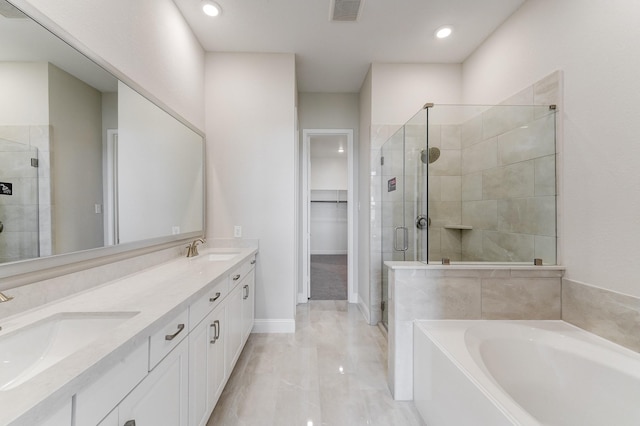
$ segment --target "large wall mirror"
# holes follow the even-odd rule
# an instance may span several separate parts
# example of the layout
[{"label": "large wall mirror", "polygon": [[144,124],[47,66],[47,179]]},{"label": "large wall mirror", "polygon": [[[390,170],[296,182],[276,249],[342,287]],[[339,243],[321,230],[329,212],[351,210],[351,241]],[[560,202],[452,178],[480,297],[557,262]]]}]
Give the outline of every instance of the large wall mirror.
[{"label": "large wall mirror", "polygon": [[204,233],[204,140],[201,134],[154,104],[6,1],[0,0],[0,105],[0,278],[87,258],[86,254],[73,257],[71,253],[91,253],[88,257],[98,257],[108,253],[173,241]]}]

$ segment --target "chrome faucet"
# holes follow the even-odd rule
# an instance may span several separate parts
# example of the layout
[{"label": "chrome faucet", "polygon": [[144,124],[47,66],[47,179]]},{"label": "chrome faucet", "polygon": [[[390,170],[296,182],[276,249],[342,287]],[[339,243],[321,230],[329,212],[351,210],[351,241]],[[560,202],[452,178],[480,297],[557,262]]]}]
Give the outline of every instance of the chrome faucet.
[{"label": "chrome faucet", "polygon": [[7,302],[13,299],[15,297],[4,295],[1,291],[0,294],[0,303]]},{"label": "chrome faucet", "polygon": [[194,257],[199,255],[197,247],[198,243],[205,243],[205,239],[199,238],[190,243],[187,247],[186,245],[187,250],[187,254],[186,257]]}]

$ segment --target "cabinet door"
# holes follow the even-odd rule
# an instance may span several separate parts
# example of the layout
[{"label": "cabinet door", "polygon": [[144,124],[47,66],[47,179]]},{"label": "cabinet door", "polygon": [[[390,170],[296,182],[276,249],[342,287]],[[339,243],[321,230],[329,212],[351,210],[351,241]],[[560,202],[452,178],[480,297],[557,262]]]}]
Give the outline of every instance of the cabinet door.
[{"label": "cabinet door", "polygon": [[161,425],[182,426],[187,426],[188,411],[188,343],[186,338],[178,346],[173,349],[119,405],[119,425],[124,425],[128,422],[137,426],[157,426]]},{"label": "cabinet door", "polygon": [[243,294],[242,317],[243,342],[245,342],[252,330],[254,322],[255,290],[255,273],[253,269],[245,278],[242,284],[243,286]]},{"label": "cabinet door", "polygon": [[48,415],[46,419],[40,423],[37,424],[37,426],[72,426],[72,405],[70,400],[69,402],[55,412]]},{"label": "cabinet door", "polygon": [[208,414],[204,424],[205,424],[213,410],[223,390],[225,382],[226,367],[225,362],[225,352],[227,328],[226,310],[226,306],[224,305],[215,309],[210,316],[211,323],[214,327],[210,327],[210,334],[207,366],[208,364],[208,399],[209,405]]},{"label": "cabinet door", "polygon": [[222,390],[225,377],[224,349],[226,321],[225,316],[225,305],[218,307],[209,314],[205,318],[189,335],[189,425],[194,426],[201,426],[206,425],[208,419]]},{"label": "cabinet door", "polygon": [[191,332],[188,337],[189,341],[189,424],[192,426],[199,426],[206,423],[208,406],[207,401],[208,350],[210,335],[209,329],[210,325],[209,318],[205,317]]},{"label": "cabinet door", "polygon": [[242,347],[242,315],[243,293],[243,280],[234,288],[229,296],[227,303],[227,333],[225,347],[227,373],[230,374],[236,361]]}]

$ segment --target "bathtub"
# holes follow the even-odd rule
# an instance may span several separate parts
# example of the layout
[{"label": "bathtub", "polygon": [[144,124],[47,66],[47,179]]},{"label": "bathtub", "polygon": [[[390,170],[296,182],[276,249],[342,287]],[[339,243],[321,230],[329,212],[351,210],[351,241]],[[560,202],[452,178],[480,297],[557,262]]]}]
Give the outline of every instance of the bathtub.
[{"label": "bathtub", "polygon": [[419,320],[414,322],[414,402],[423,419],[429,426],[448,425],[636,425],[640,425],[640,354],[624,348],[562,321],[511,321]]}]

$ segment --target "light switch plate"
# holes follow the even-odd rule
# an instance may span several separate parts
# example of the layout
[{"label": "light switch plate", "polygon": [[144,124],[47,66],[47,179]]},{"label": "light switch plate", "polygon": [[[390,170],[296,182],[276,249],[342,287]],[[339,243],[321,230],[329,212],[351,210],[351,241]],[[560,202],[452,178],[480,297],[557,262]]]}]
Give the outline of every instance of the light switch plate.
[{"label": "light switch plate", "polygon": [[235,227],[234,225],[234,237],[237,238],[241,238],[242,236],[242,228],[240,225],[236,225]]}]

